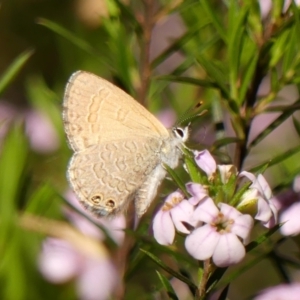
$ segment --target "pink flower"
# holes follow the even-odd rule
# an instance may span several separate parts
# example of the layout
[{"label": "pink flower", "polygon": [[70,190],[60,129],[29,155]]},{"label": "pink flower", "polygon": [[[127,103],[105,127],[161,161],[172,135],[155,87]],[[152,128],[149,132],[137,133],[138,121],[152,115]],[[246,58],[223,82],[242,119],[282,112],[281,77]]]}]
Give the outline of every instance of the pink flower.
[{"label": "pink flower", "polygon": [[81,257],[76,252],[71,244],[63,240],[52,238],[47,238],[43,243],[43,247],[42,252],[40,256],[39,263],[40,270],[46,279],[54,283],[60,283],[65,282],[73,278],[77,271],[81,261]]},{"label": "pink flower", "polygon": [[211,258],[216,265],[220,267],[223,267],[238,263],[244,258],[245,254],[244,244],[248,242],[250,232],[253,225],[253,218],[249,215],[243,215],[233,207],[223,203],[219,203],[219,210],[216,206],[211,198],[208,197],[201,201],[193,214],[193,218],[199,222],[204,222],[204,225],[197,228],[186,238],[185,246],[190,255],[199,260],[205,260]]},{"label": "pink flower", "polygon": [[153,229],[154,237],[159,244],[165,245],[169,245],[173,243],[175,235],[175,228],[179,231],[186,234],[191,231],[185,226],[185,223],[193,225],[192,216],[194,208],[187,200],[184,200],[184,195],[180,192],[177,191],[170,194],[166,199],[164,204],[156,214],[153,220]]},{"label": "pink flower", "polygon": [[47,153],[52,152],[58,149],[59,145],[59,141],[57,133],[54,128],[53,124],[52,124],[47,116],[40,112],[36,110],[31,110],[26,113],[25,118],[25,122],[26,132],[29,138],[32,149],[40,153]]},{"label": "pink flower", "polygon": [[208,196],[208,192],[206,188],[203,185],[196,183],[191,182],[186,184],[186,188],[189,194],[193,196],[187,200],[193,205],[196,205],[202,200],[206,197]]},{"label": "pink flower", "polygon": [[278,211],[276,207],[272,198],[272,192],[267,182],[264,177],[260,174],[256,177],[250,172],[243,171],[240,174],[241,177],[246,176],[252,183],[248,191],[244,195],[241,203],[246,203],[254,200],[255,198],[257,201],[257,213],[254,219],[260,220],[264,226],[268,228],[272,228],[277,222],[277,217]]},{"label": "pink flower", "polygon": [[300,233],[300,206],[299,183],[299,177],[294,178],[293,190],[285,191],[275,197],[274,198],[274,202],[279,211],[279,223],[283,223],[280,229],[282,235],[287,236],[294,236]]},{"label": "pink flower", "polygon": [[198,152],[200,151],[195,151],[195,160],[198,166],[206,173],[209,178],[210,179],[216,171],[217,167],[217,165],[214,159],[208,150],[205,149],[205,150]]},{"label": "pink flower", "polygon": [[299,220],[300,212],[300,202],[297,202],[292,205],[285,210],[280,214],[280,223],[284,223],[282,227],[280,229],[281,232],[284,236],[297,235],[300,233],[300,218]]},{"label": "pink flower", "polygon": [[0,140],[4,137],[8,130],[11,123],[15,120],[19,119],[24,121],[27,136],[28,136],[30,143],[32,149],[40,153],[47,153],[52,152],[58,149],[59,145],[59,139],[56,131],[48,116],[37,110],[33,109],[28,110],[24,111],[18,109],[12,105],[8,103],[0,102]]},{"label": "pink flower", "polygon": [[300,291],[300,284],[298,283],[294,283],[292,284],[283,284],[273,287],[268,288],[262,291],[259,295],[254,298],[254,300],[297,300],[299,299]]},{"label": "pink flower", "polygon": [[44,277],[51,282],[56,283],[64,283],[74,279],[77,281],[77,291],[81,299],[88,300],[107,300],[120,282],[120,279],[115,267],[108,257],[104,253],[100,253],[97,255],[90,255],[76,248],[68,242],[59,239],[49,238],[43,242],[43,250],[39,258],[39,268]]},{"label": "pink flower", "polygon": [[[94,216],[86,215],[94,221],[94,223],[68,207],[63,209],[66,216],[84,235],[89,236],[93,244],[81,243],[76,240],[74,242],[56,238],[48,238],[44,241],[42,250],[39,260],[39,268],[44,277],[51,282],[56,283],[63,283],[71,280],[75,280],[78,294],[80,299],[89,300],[104,300],[109,298],[121,281],[115,266],[112,261],[102,242],[106,236],[96,224],[102,226],[110,236],[117,244],[121,245],[124,238],[125,219],[122,214],[111,220],[103,219],[96,219]],[[73,193],[69,191],[66,197],[69,202],[84,214],[86,213],[81,206]],[[94,248],[92,245],[98,245]]]}]

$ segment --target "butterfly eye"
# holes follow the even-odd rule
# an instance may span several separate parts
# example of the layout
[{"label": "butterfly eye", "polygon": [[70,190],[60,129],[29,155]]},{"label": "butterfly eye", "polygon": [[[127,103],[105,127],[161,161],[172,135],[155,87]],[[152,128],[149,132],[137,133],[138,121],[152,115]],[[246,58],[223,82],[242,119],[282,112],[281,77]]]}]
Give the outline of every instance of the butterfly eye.
[{"label": "butterfly eye", "polygon": [[99,204],[103,199],[103,198],[102,194],[98,194],[93,196],[89,199],[95,204]]},{"label": "butterfly eye", "polygon": [[179,139],[183,142],[185,142],[187,139],[189,135],[189,128],[188,126],[183,128],[179,127],[174,127],[172,130],[173,133],[175,137]]},{"label": "butterfly eye", "polygon": [[174,131],[175,135],[181,137],[179,138],[183,138],[185,134],[185,133],[182,128],[178,127],[173,129],[175,130]]}]

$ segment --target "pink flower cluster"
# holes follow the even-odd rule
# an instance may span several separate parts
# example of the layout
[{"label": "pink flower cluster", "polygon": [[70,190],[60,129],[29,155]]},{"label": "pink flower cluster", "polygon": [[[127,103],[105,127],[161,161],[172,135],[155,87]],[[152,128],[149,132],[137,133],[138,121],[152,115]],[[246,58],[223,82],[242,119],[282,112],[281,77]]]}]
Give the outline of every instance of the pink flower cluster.
[{"label": "pink flower cluster", "polygon": [[300,296],[300,284],[298,283],[293,283],[291,284],[283,284],[273,287],[268,288],[259,293],[254,299],[255,300],[298,300]]},{"label": "pink flower cluster", "polygon": [[42,112],[35,109],[21,110],[8,103],[0,102],[0,145],[1,147],[2,140],[7,133],[10,127],[12,122],[18,120],[23,120],[25,127],[25,131],[30,143],[31,148],[36,152],[45,154],[53,152],[57,150],[59,146],[59,138],[57,133],[53,125],[49,119],[47,115]]},{"label": "pink flower cluster", "polygon": [[[249,242],[249,238],[254,222],[253,217],[249,214],[243,214],[239,209],[251,205],[255,207],[255,213],[254,218],[260,221],[264,226],[269,228],[277,223],[277,210],[273,203],[271,189],[262,175],[255,176],[247,171],[239,174],[233,165],[217,165],[214,159],[208,151],[204,150],[200,152],[195,152],[195,161],[204,175],[200,183],[186,183],[186,189],[190,196],[187,200],[181,191],[174,192],[167,197],[163,205],[153,219],[153,229],[154,237],[161,245],[171,245],[175,238],[176,231],[186,234],[185,247],[188,253],[198,260],[206,260],[211,258],[216,266],[225,267],[240,262],[245,256],[245,245]],[[233,204],[231,202],[236,192],[240,190],[242,177],[250,180],[251,184],[241,196],[238,202]]]},{"label": "pink flower cluster", "polygon": [[[121,282],[121,279],[117,268],[110,256],[106,253],[96,252],[88,249],[88,245],[75,245],[66,240],[55,238],[46,238],[43,243],[43,247],[39,259],[39,269],[43,276],[49,281],[55,284],[62,284],[74,280],[76,284],[77,293],[80,299],[85,300],[104,300],[109,299]],[[95,240],[96,243],[102,243],[105,237],[102,231],[95,224],[102,226],[116,243],[121,246],[124,239],[125,218],[122,214],[112,220],[102,219],[98,219],[92,216],[94,223],[91,222],[71,209],[66,209],[65,213],[67,217],[80,232],[89,237]],[[85,215],[85,212],[73,193],[68,193],[66,199]]]},{"label": "pink flower cluster", "polygon": [[275,197],[274,196],[274,201],[275,205],[279,212],[279,221],[282,225],[280,229],[281,234],[285,236],[294,236],[299,235],[300,231],[300,217],[299,219],[300,211],[300,176],[297,176],[294,180],[293,189],[284,191]]}]

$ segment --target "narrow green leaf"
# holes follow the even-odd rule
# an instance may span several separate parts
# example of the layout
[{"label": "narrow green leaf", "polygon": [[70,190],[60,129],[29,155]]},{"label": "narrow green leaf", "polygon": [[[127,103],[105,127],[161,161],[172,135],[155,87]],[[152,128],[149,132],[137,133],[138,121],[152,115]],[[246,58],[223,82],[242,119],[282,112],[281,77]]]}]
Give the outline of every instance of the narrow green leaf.
[{"label": "narrow green leaf", "polygon": [[283,224],[277,224],[277,225],[270,229],[265,233],[261,235],[255,240],[249,243],[246,247],[246,251],[247,253],[253,250],[261,244],[270,238],[273,234],[279,230],[282,225]]},{"label": "narrow green leaf", "polygon": [[238,268],[238,270],[234,271],[233,271],[220,282],[220,286],[222,286],[227,285],[235,280],[239,277],[244,273],[252,268],[259,263],[268,256],[266,255],[268,254],[264,254],[251,260],[250,261],[245,263],[242,267]]},{"label": "narrow green leaf", "polygon": [[[133,38],[132,34],[128,33],[122,21],[118,19],[111,18],[109,19],[103,19],[103,26],[107,32],[108,36],[110,37],[107,42],[107,44],[109,51],[109,58],[111,62],[110,68],[115,67],[113,71],[115,75],[122,83],[126,89],[130,94],[134,96],[135,88],[134,90],[131,76],[132,74],[132,70],[138,69],[131,46]],[[124,48],[125,43],[126,44],[130,45]]]},{"label": "narrow green leaf", "polygon": [[250,149],[256,145],[272,132],[276,128],[280,125],[287,119],[296,111],[294,110],[300,109],[300,99],[293,104],[294,105],[286,106],[281,108],[282,114],[278,117],[266,128],[249,144],[248,151],[250,151]]},{"label": "narrow green leaf", "polygon": [[216,132],[216,140],[218,140],[222,139],[226,136],[225,132],[224,123],[224,114],[220,98],[217,94],[216,96],[216,91],[212,90],[207,93],[206,93],[208,97],[212,99],[211,102],[211,111],[212,119],[214,124],[214,128]]},{"label": "narrow green leaf", "polygon": [[292,110],[295,112],[295,111],[300,110],[300,100],[297,100],[296,102],[288,106],[286,105],[281,105],[273,106],[266,108],[264,112],[284,112]]},{"label": "narrow green leaf", "polygon": [[294,1],[293,0],[290,6],[290,7],[292,11],[293,16],[294,16],[293,20],[294,30],[293,28],[294,33],[294,37],[295,47],[296,50],[299,49],[300,45],[300,41],[299,38],[297,38],[300,31],[300,12],[298,4],[294,3],[296,2]]},{"label": "narrow green leaf", "polygon": [[145,250],[140,248],[140,252],[141,251],[145,254],[151,259],[159,266],[171,275],[175,277],[185,283],[192,289],[197,289],[197,286],[186,277],[177,272],[166,265],[157,257],[151,253]]},{"label": "narrow green leaf", "polygon": [[162,284],[166,290],[168,295],[170,299],[177,300],[178,300],[178,298],[172,286],[169,281],[163,274],[158,271],[156,271],[157,274]]},{"label": "narrow green leaf", "polygon": [[217,268],[210,277],[207,283],[207,292],[210,292],[217,284],[223,276],[227,270],[229,268],[225,267],[227,268]]},{"label": "narrow green leaf", "polygon": [[0,79],[0,96],[4,91],[15,78],[20,71],[32,55],[33,55],[34,51],[32,50],[26,50],[17,57],[10,65],[6,71],[2,75]]},{"label": "narrow green leaf", "polygon": [[294,76],[296,77],[292,78],[291,83],[298,84],[300,84],[300,76]]},{"label": "narrow green leaf", "polygon": [[258,54],[258,50],[253,48],[253,55],[250,56],[249,61],[245,68],[245,72],[242,81],[241,86],[239,92],[239,98],[238,102],[240,105],[244,103],[247,91],[249,87],[255,72],[259,55]]},{"label": "narrow green leaf", "polygon": [[283,56],[282,63],[282,65],[283,73],[285,77],[289,77],[289,73],[295,68],[295,65],[299,59],[298,52],[299,42],[298,44],[299,35],[299,31],[297,32],[295,27],[294,26],[291,30],[290,38],[288,42],[289,43]]},{"label": "narrow green leaf", "polygon": [[59,197],[57,193],[52,186],[46,183],[36,188],[30,198],[27,204],[26,208],[26,212],[46,217],[52,218],[56,218],[61,215],[61,197]]},{"label": "narrow green leaf", "polygon": [[[164,82],[164,74],[163,76],[154,76],[151,78],[155,80],[157,79],[159,81],[161,77],[162,77],[161,82],[160,81],[158,85],[156,82],[152,81],[151,88],[149,94],[149,98],[155,98],[157,94],[158,95],[162,95],[161,94],[169,85],[168,79],[167,78]],[[174,76],[174,78],[178,77],[184,72],[192,66],[194,65],[195,61],[194,57],[188,57],[168,76]],[[155,89],[152,88],[155,86]],[[172,81],[171,78],[170,81]]]},{"label": "narrow green leaf", "polygon": [[[137,35],[142,35],[143,33],[143,29],[142,31],[141,25],[134,11],[130,5],[127,5],[127,3],[121,0],[114,0],[113,2],[117,5],[120,12],[120,13],[115,11],[114,15],[112,16],[117,17],[119,17],[119,15],[123,16],[130,24],[131,29],[137,33]],[[107,0],[109,1],[106,0],[106,2],[111,2],[113,1]]]},{"label": "narrow green leaf", "polygon": [[185,161],[186,167],[190,176],[191,180],[196,183],[201,183],[201,179],[202,177],[200,173],[199,166],[198,168],[194,160],[190,157],[186,155],[185,156]]},{"label": "narrow green leaf", "polygon": [[[20,229],[15,226],[10,227],[9,237],[6,241],[4,254],[1,255],[2,259],[1,260],[0,273],[1,279],[5,278],[5,285],[2,286],[1,293],[3,299],[26,300],[29,296],[29,289],[28,284],[29,284],[27,271],[31,271],[31,266],[26,265],[24,257],[28,258],[27,253],[24,253],[25,248],[23,243],[24,241],[24,233]],[[1,230],[3,230],[2,223],[1,225]],[[5,274],[3,277],[3,272]]]},{"label": "narrow green leaf", "polygon": [[17,208],[17,204],[22,194],[22,188],[28,153],[28,142],[24,134],[22,124],[13,124],[5,138],[2,147],[0,157],[0,164],[1,168],[0,177],[0,220],[6,220],[11,219]]},{"label": "narrow green leaf", "polygon": [[199,25],[195,26],[178,38],[165,50],[157,57],[153,60],[151,64],[152,68],[156,67],[168,58],[170,55],[179,50],[182,50],[182,47],[196,35],[203,27],[207,26],[208,23],[201,23],[199,27]]},{"label": "narrow green leaf", "polygon": [[230,99],[229,91],[227,86],[225,85],[228,81],[228,75],[227,75],[219,68],[215,62],[213,62],[209,59],[203,56],[197,56],[197,59],[200,65],[204,68],[207,73],[209,77],[214,79],[217,85],[217,86],[226,99]]},{"label": "narrow green leaf", "polygon": [[300,123],[294,116],[293,118],[293,123],[294,127],[297,132],[297,133],[300,138]]},{"label": "narrow green leaf", "polygon": [[251,169],[251,172],[255,172],[260,169],[261,169],[261,167],[267,164],[269,164],[269,168],[270,167],[277,164],[282,162],[292,156],[300,152],[300,146],[297,146],[293,148],[288,150],[281,154],[269,160],[264,162],[257,166]]},{"label": "narrow green leaf", "polygon": [[279,20],[281,18],[283,10],[284,4],[284,0],[277,0],[273,1],[273,3],[272,8],[270,12],[271,14],[272,20]]},{"label": "narrow green leaf", "polygon": [[271,82],[271,91],[278,91],[280,87],[281,82],[280,81],[278,77],[279,77],[278,70],[275,68],[271,68],[269,72],[270,72]]},{"label": "narrow green leaf", "polygon": [[209,0],[202,0],[201,3],[207,15],[210,19],[213,25],[224,42],[227,43],[227,35],[225,30],[225,26],[221,24],[216,13],[216,11],[214,7],[212,7]]},{"label": "narrow green leaf", "polygon": [[[146,221],[142,227],[142,231],[140,227],[136,229],[140,232],[134,231],[126,230],[126,234],[134,237],[135,241],[139,241],[131,252],[129,257],[130,263],[124,276],[128,281],[134,275],[135,271],[143,267],[144,263],[145,263],[145,259],[149,259],[139,250],[139,248],[142,241],[143,247],[148,246],[147,250],[151,252],[156,251],[160,254],[171,258],[177,261],[178,264],[187,266],[188,268],[192,268],[195,264],[195,260],[191,256],[187,256],[185,253],[179,252],[175,249],[168,247],[160,245],[152,238],[150,238],[147,234],[149,230]],[[186,277],[190,278],[187,274]]]},{"label": "narrow green leaf", "polygon": [[[185,58],[186,59],[167,76],[162,76],[152,77],[152,79],[156,79],[160,80],[161,77],[163,81],[165,77],[167,82],[170,78],[170,81],[177,81],[176,78],[177,77],[181,78],[180,75],[197,63],[194,55],[190,55]],[[207,41],[200,45],[197,49],[197,54],[202,53],[211,47],[218,41],[220,40],[218,36],[216,34]],[[197,82],[194,82],[192,78],[191,81],[186,83],[189,83],[202,86],[206,86],[211,87],[211,84],[215,84],[212,82],[207,81],[209,80],[204,80],[198,79],[201,81]],[[163,90],[170,84],[166,82],[167,83],[161,84],[160,83],[159,88],[154,91],[155,94],[159,94],[160,95]],[[150,98],[154,97],[151,93]],[[175,77],[170,77],[168,80],[168,76],[173,76]],[[180,78],[178,82],[182,82]],[[215,87],[217,88],[217,84]]]},{"label": "narrow green leaf", "polygon": [[43,26],[44,26],[54,32],[63,37],[70,42],[86,52],[96,57],[98,57],[96,50],[89,44],[84,40],[80,38],[60,25],[47,19],[41,18],[39,19],[38,19],[37,23]]},{"label": "narrow green leaf", "polygon": [[[243,264],[242,267],[238,268],[238,270],[232,272],[227,276],[220,282],[220,286],[223,286],[228,284],[232,282],[242,275],[242,274],[246,272],[252,268],[263,260],[270,257],[271,256],[273,251],[270,252],[266,253],[265,253]],[[293,261],[293,262],[294,267],[295,266],[299,264],[294,262],[296,261]],[[276,260],[278,263],[279,258],[277,255]],[[286,260],[282,259],[280,259],[284,261]]]},{"label": "narrow green leaf", "polygon": [[211,150],[213,151],[215,150],[233,143],[239,143],[240,141],[241,140],[235,137],[225,137],[227,138],[223,138],[216,141],[214,143]]},{"label": "narrow green leaf", "polygon": [[273,44],[270,52],[271,56],[271,58],[269,62],[269,66],[272,68],[276,66],[280,59],[285,55],[286,51],[287,48],[291,46],[290,45],[291,34],[290,30],[286,30],[282,32],[280,36],[278,36],[275,40]]},{"label": "narrow green leaf", "polygon": [[298,168],[293,169],[293,171],[288,172],[284,178],[283,177],[279,184],[272,188],[273,193],[274,195],[278,194],[284,190],[291,187],[294,180],[296,176],[298,176],[300,173],[300,167],[296,167]]},{"label": "narrow green leaf", "polygon": [[228,33],[229,31],[228,52],[229,67],[230,89],[230,98],[237,101],[238,97],[238,75],[240,64],[240,59],[241,55],[244,36],[243,35],[245,31],[245,23],[247,19],[248,10],[248,6],[243,6],[243,10],[238,9],[239,5],[235,1],[231,1],[229,12],[229,26]]},{"label": "narrow green leaf", "polygon": [[182,76],[181,77],[172,75],[161,75],[163,76],[158,76],[154,77],[154,79],[161,80],[165,80],[175,82],[179,82],[191,84],[199,86],[214,88],[218,88],[218,85],[212,81],[208,80],[204,80],[190,77],[186,77]]},{"label": "narrow green leaf", "polygon": [[180,189],[185,195],[187,197],[189,197],[189,194],[187,193],[185,185],[175,171],[167,165],[165,163],[164,166],[168,173],[172,178],[177,185]]}]

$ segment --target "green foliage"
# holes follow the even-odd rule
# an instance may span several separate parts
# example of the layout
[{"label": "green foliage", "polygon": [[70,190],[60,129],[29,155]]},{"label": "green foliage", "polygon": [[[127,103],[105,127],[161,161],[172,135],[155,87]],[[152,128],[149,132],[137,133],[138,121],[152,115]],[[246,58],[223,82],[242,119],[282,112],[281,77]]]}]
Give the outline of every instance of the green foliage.
[{"label": "green foliage", "polygon": [[[170,281],[173,276],[188,285],[191,292],[190,297],[197,297],[200,279],[195,280],[197,273],[203,275],[204,266],[200,266],[185,253],[183,237],[178,237],[174,246],[168,248],[157,245],[149,234],[151,208],[140,222],[136,233],[126,232],[130,238],[123,253],[106,228],[64,200],[68,185],[65,174],[70,152],[66,142],[61,113],[64,88],[72,71],[83,69],[104,77],[122,88],[155,113],[173,108],[178,118],[189,107],[202,100],[208,113],[198,118],[192,118],[191,144],[197,149],[209,148],[220,163],[233,163],[237,168],[257,172],[265,171],[274,189],[278,193],[291,186],[295,177],[300,172],[299,153],[300,123],[299,119],[300,65],[300,8],[293,2],[286,12],[282,10],[284,1],[274,1],[269,16],[262,18],[258,1],[208,1],[131,1],[105,0],[101,10],[91,7],[87,10],[75,8],[80,1],[43,1],[38,2],[14,0],[3,2],[0,10],[1,42],[0,71],[0,130],[0,253],[2,259],[0,266],[0,298],[16,300],[29,299],[76,299],[76,277],[59,285],[52,285],[42,278],[37,263],[43,239],[63,232],[63,227],[53,230],[44,224],[55,219],[75,227],[66,216],[70,210],[103,231],[104,243],[112,258],[119,260],[118,271],[124,275],[124,296],[152,299],[164,290],[170,299],[180,299]],[[238,277],[244,276],[263,261],[272,258],[283,271],[287,261],[276,252],[279,242],[274,242],[276,228],[256,238],[248,247],[250,259],[232,270],[216,268],[207,282],[207,293],[226,287],[220,299],[225,299],[230,286],[239,286]],[[165,167],[172,180],[172,184],[165,183],[165,189],[159,196],[166,195],[165,191],[173,191],[178,187],[189,197],[185,187],[186,181],[203,182],[202,176],[189,151],[184,149],[186,170],[175,170]],[[35,112],[43,116],[51,126],[56,139],[49,141],[57,147],[41,153],[33,145],[35,136],[29,130],[29,112]],[[235,187],[229,183],[226,190],[214,191],[220,201],[226,196],[231,204],[236,204],[250,184],[242,185],[233,196]],[[39,219],[38,226],[31,226],[24,222],[25,217],[31,220]],[[258,291],[253,288],[238,297],[249,297]],[[276,248],[273,252],[262,248],[268,243]],[[11,115],[6,112],[6,106],[13,107]],[[265,285],[272,285],[276,280],[269,279]],[[177,267],[168,266],[171,258]],[[43,128],[41,124],[36,124],[35,129]],[[300,241],[294,240],[298,247]]]},{"label": "green foliage", "polygon": [[33,54],[33,50],[28,50],[19,55],[11,64],[7,70],[1,75],[0,80],[0,95],[2,95],[5,90],[11,83],[17,75],[21,70],[22,68]]}]

